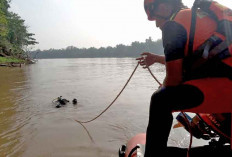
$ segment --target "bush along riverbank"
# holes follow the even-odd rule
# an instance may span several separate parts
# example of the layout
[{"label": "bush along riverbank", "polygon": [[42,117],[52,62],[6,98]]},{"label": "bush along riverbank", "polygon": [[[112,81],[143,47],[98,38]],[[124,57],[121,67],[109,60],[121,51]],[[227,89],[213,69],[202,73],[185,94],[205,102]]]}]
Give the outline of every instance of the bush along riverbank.
[{"label": "bush along riverbank", "polygon": [[21,68],[21,65],[26,63],[26,60],[19,59],[12,57],[0,57],[0,66],[15,67],[16,67],[20,66]]}]

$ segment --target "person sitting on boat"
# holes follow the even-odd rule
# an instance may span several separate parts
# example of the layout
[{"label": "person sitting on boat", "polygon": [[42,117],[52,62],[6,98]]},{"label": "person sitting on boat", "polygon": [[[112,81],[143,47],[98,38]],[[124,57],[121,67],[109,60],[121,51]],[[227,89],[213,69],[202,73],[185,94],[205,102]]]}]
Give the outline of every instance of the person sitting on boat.
[{"label": "person sitting on boat", "polygon": [[[156,27],[160,28],[162,32],[162,37],[164,49],[164,57],[150,52],[143,52],[141,57],[137,58],[140,65],[146,68],[155,63],[161,63],[166,65],[166,76],[162,86],[151,96],[149,119],[146,135],[145,157],[150,157],[154,156],[154,150],[163,154],[167,151],[167,143],[173,120],[172,112],[181,111],[199,113],[228,113],[232,112],[232,38],[232,21],[223,20],[221,24],[208,14],[198,9],[194,10],[196,14],[194,18],[193,9],[189,9],[183,5],[182,0],[144,0],[144,6],[149,21],[156,21]],[[225,40],[227,45],[226,49],[216,49],[219,44],[224,43]]]}]

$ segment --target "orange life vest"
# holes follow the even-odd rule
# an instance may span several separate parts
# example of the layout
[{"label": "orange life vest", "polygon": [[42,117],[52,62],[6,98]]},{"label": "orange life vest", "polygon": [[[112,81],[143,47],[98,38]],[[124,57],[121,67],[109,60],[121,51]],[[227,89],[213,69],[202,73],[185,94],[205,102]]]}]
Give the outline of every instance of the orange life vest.
[{"label": "orange life vest", "polygon": [[[210,38],[215,37],[221,40],[221,42],[226,40],[227,39],[226,34],[219,32],[218,31],[219,24],[225,22],[223,21],[228,21],[232,23],[232,11],[227,8],[218,4],[217,2],[210,2],[209,4],[205,5],[203,5],[203,9],[198,9],[196,15],[196,22],[194,39],[193,44],[193,54],[199,52],[198,49],[202,47],[205,48],[207,42]],[[186,58],[189,54],[189,48],[190,32],[192,19],[192,10],[190,9],[185,9],[178,12],[173,20],[178,23],[184,27],[187,33],[187,41],[185,47],[185,56]],[[229,55],[221,59],[222,62],[228,65],[232,68],[232,41],[229,41],[227,46],[227,52],[229,52]],[[222,114],[207,114],[209,115],[216,118],[217,119]],[[206,122],[213,127],[213,121],[211,125],[210,122]],[[211,11],[213,14],[213,16],[208,15]],[[201,114],[202,117],[206,119],[204,115],[207,115],[205,114]],[[232,27],[228,30],[231,31]],[[230,39],[232,39],[232,36],[230,36]],[[231,129],[231,133],[232,135],[232,131]],[[231,135],[227,135],[230,136],[231,139]]]},{"label": "orange life vest", "polygon": [[222,5],[215,1],[200,1],[196,4],[197,6],[198,7],[206,12],[210,13],[211,14],[210,16],[212,17],[219,22],[220,22],[224,20],[231,21],[232,23],[232,10],[227,7]]},{"label": "orange life vest", "polygon": [[[193,52],[197,52],[195,51],[200,48],[198,47],[206,46],[203,44],[208,42],[211,37],[215,37],[224,41],[225,41],[228,37],[229,41],[226,41],[229,56],[222,58],[222,62],[232,67],[232,35],[231,31],[232,27],[232,11],[228,8],[223,6],[216,2],[210,2],[208,1],[202,4],[199,4],[200,9],[197,10],[196,17],[196,22],[194,39],[193,44]],[[186,29],[187,33],[187,43],[185,47],[185,56],[189,56],[189,49],[190,31],[192,20],[191,21],[192,15],[192,10],[190,9],[184,9],[177,13],[177,14],[173,20],[180,24]],[[223,27],[223,32],[218,31],[219,27]],[[215,49],[214,51],[221,51],[216,49]]]},{"label": "orange life vest", "polygon": [[[201,9],[205,11],[210,13],[210,16],[214,18],[217,22],[218,26],[221,25],[224,27],[225,31],[224,38],[226,35],[231,36],[228,38],[230,38],[228,42],[228,48],[231,55],[232,55],[232,35],[231,31],[232,27],[232,10],[214,1],[202,1],[202,2],[198,4]],[[223,62],[231,66],[232,68],[232,57],[231,57],[224,59]],[[228,25],[229,24],[225,22],[227,22],[231,23],[228,27]]]},{"label": "orange life vest", "polygon": [[[214,35],[215,36],[219,38],[223,41],[227,38],[223,35],[217,32],[217,22],[208,16],[208,14],[200,10],[198,10],[197,13],[197,18],[195,32],[195,37],[193,47],[193,52],[194,52],[211,37]],[[192,14],[191,9],[183,9],[185,10],[181,10],[175,17],[174,21],[180,24],[186,29],[187,33],[187,43],[185,47],[185,56],[189,55],[188,54],[188,49],[189,37],[190,33],[191,19],[190,21]],[[230,43],[229,48],[230,55],[232,55],[232,43],[231,45]],[[227,60],[232,57],[229,57],[224,60]],[[230,64],[232,67],[232,62]]]}]

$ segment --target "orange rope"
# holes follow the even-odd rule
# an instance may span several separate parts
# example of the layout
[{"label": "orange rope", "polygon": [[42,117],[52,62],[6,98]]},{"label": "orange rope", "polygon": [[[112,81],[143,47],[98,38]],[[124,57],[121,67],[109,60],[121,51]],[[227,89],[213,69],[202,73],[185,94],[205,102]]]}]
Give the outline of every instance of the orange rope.
[{"label": "orange rope", "polygon": [[190,157],[190,150],[192,146],[192,137],[193,137],[191,128],[191,124],[188,120],[188,119],[184,113],[182,112],[181,112],[184,116],[185,120],[187,123],[189,129],[190,137],[190,141],[187,153],[187,157]]},{"label": "orange rope", "polygon": [[139,65],[139,63],[138,63],[130,76],[126,83],[122,89],[116,97],[110,104],[109,106],[108,104],[108,107],[100,113],[100,114],[93,118],[87,121],[82,121],[74,120],[80,123],[88,123],[93,121],[97,119],[98,118],[110,108],[118,98],[124,90],[125,88],[128,84],[135,72]]},{"label": "orange rope", "polygon": [[[93,118],[87,121],[84,121],[74,120],[79,123],[86,129],[83,125],[83,123],[88,123],[93,121],[97,119],[98,118],[110,108],[118,98],[124,90],[125,88],[128,84],[135,72],[139,65],[139,63],[138,63],[130,76],[126,83],[122,89],[116,97],[110,104],[107,108],[103,110],[100,114]],[[187,157],[189,157],[189,150],[191,149],[192,141],[192,135],[190,125],[188,121],[188,123],[191,137],[190,138],[190,142],[187,154]],[[152,76],[160,86],[162,85],[156,77],[154,76],[149,67],[148,68],[147,66],[148,70]],[[187,117],[183,114],[186,120],[187,122]],[[91,139],[93,142],[92,138]]]},{"label": "orange rope", "polygon": [[151,75],[156,81],[160,86],[162,85],[155,76],[154,76],[149,67],[147,67],[147,68]]}]

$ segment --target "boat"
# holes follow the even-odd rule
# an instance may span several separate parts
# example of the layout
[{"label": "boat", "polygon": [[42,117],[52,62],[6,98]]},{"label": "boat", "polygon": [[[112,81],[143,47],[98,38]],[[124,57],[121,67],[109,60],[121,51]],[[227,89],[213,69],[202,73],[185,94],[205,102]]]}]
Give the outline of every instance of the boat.
[{"label": "boat", "polygon": [[[176,118],[178,123],[174,125],[174,128],[180,127],[184,127],[190,134],[198,139],[208,140],[209,141],[208,145],[200,146],[196,146],[191,148],[167,147],[167,155],[173,156],[184,157],[190,156],[193,157],[222,157],[232,157],[232,148],[230,144],[231,142],[231,115],[230,113],[222,114],[196,114],[192,117],[186,113],[180,112]],[[118,153],[119,157],[144,157],[145,148],[146,140],[146,133],[139,133],[133,137],[125,144],[120,147]],[[154,149],[154,157],[155,155],[155,151]]]}]

